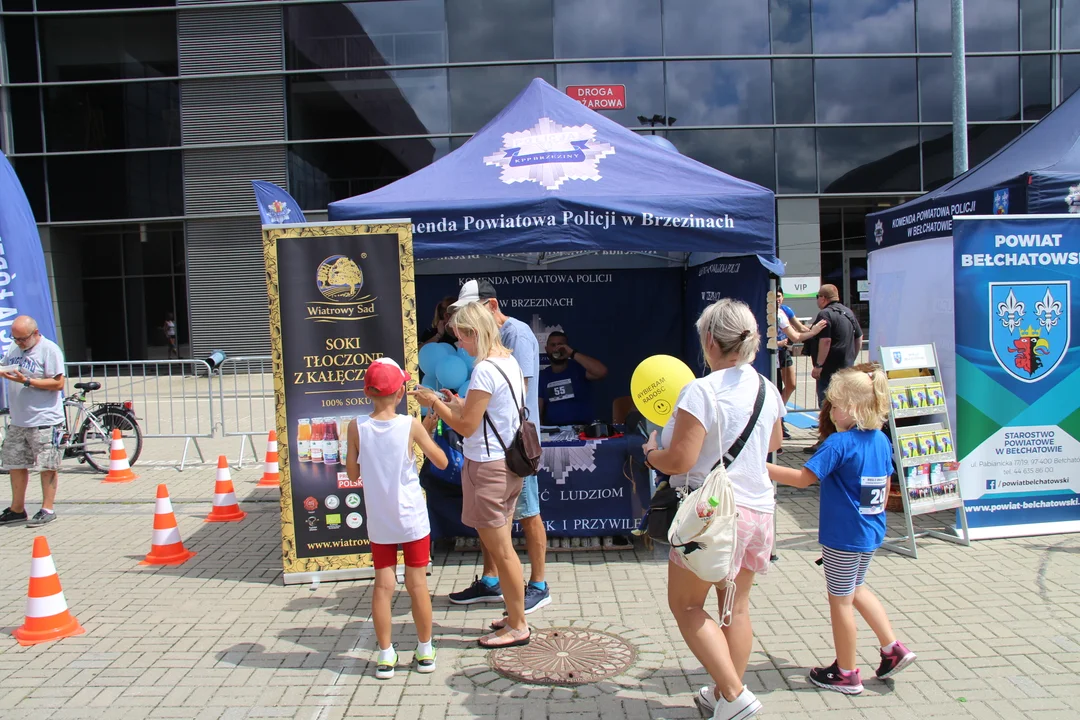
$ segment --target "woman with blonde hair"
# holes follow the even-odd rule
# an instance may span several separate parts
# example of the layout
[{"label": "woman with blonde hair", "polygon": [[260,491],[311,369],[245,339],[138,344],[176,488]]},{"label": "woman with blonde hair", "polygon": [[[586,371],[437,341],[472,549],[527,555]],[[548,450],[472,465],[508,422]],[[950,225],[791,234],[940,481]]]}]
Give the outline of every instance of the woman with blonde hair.
[{"label": "woman with blonde hair", "polygon": [[[687,567],[678,550],[670,550],[668,566],[668,602],[685,642],[716,683],[700,689],[696,700],[716,719],[729,720],[748,718],[760,711],[761,704],[742,681],[752,649],[753,635],[749,614],[749,596],[756,574],[768,571],[773,539],[774,490],[766,469],[766,455],[781,446],[784,408],[778,389],[750,366],[761,344],[757,320],[745,303],[725,298],[705,308],[696,325],[703,353],[712,373],[687,385],[679,395],[673,420],[664,428],[659,446],[654,432],[644,447],[646,463],[669,476],[672,487],[697,488],[742,434],[751,419],[759,393],[763,387],[767,397],[742,450],[728,468],[739,516],[738,535],[733,564],[738,567],[730,623],[721,628],[703,607],[714,585],[699,578]],[[721,584],[717,589],[720,609],[725,607],[726,592]]]},{"label": "woman with blonde hair", "polygon": [[435,415],[463,437],[462,495],[462,523],[477,530],[481,541],[496,563],[502,586],[507,616],[491,624],[495,631],[478,639],[481,647],[494,648],[529,644],[531,634],[524,614],[524,586],[522,566],[511,541],[511,522],[524,481],[507,467],[505,450],[513,441],[520,426],[526,388],[521,368],[501,341],[498,327],[491,311],[477,301],[459,308],[451,317],[450,324],[462,347],[474,358],[474,368],[465,400],[445,389],[441,395],[422,386],[412,393],[424,407],[430,407]]}]

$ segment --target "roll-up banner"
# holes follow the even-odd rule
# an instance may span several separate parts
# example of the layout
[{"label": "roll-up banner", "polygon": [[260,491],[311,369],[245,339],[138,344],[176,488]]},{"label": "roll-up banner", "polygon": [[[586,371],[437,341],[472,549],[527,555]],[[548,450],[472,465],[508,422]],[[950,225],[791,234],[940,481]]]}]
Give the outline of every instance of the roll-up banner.
[{"label": "roll-up banner", "polygon": [[[418,362],[412,241],[409,219],[349,223],[263,226],[281,475],[281,512],[284,583],[293,584],[324,580],[348,580],[374,576],[361,479],[354,483],[346,475],[347,425],[354,417],[361,423],[373,409],[363,390],[366,369],[377,358],[390,357],[415,376]],[[414,399],[406,399],[397,412],[418,412]]]},{"label": "roll-up banner", "polygon": [[960,483],[972,539],[979,539],[1080,531],[1080,392],[1080,353],[1075,352],[1079,339],[1071,334],[1073,312],[1080,312],[1080,298],[1073,283],[1080,280],[1080,215],[1022,215],[1013,216],[954,218],[954,281],[955,303],[957,449],[961,464]]}]

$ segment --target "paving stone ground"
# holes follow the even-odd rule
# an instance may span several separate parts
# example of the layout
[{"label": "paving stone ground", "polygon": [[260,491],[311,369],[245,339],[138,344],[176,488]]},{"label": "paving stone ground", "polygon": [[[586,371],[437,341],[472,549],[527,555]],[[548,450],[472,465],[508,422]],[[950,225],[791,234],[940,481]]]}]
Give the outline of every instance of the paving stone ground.
[{"label": "paving stone ground", "polygon": [[[501,720],[699,718],[692,693],[708,679],[683,642],[665,605],[665,552],[640,545],[627,552],[551,552],[547,571],[555,603],[529,618],[538,627],[582,625],[626,637],[639,651],[635,666],[613,681],[573,689],[520,686],[496,675],[474,640],[498,611],[494,606],[461,608],[448,604],[446,593],[464,587],[477,571],[477,553],[440,552],[431,577],[440,668],[429,676],[403,669],[415,644],[403,590],[393,606],[402,667],[391,682],[374,680],[369,581],[283,587],[281,575],[277,490],[255,489],[261,469],[249,466],[232,474],[247,518],[241,523],[205,524],[215,475],[209,464],[185,470],[149,465],[128,485],[101,485],[98,476],[70,471],[61,476],[59,521],[45,528],[70,607],[87,634],[29,648],[18,647],[9,632],[22,623],[34,529],[0,527],[0,642],[0,718],[395,718],[492,717]],[[1080,536],[1068,535],[981,542],[969,548],[921,539],[917,561],[884,551],[875,558],[868,583],[883,599],[899,635],[920,654],[918,663],[892,681],[865,680],[866,691],[854,698],[817,690],[806,681],[807,667],[833,659],[823,576],[816,564],[817,492],[781,489],[779,507],[779,562],[760,580],[751,598],[756,644],[745,681],[765,704],[761,717],[809,720],[940,718],[1080,718]],[[137,566],[149,548],[155,487],[161,481],[171,489],[183,539],[199,555],[176,569]],[[865,679],[878,661],[871,632],[860,620],[860,660]],[[797,464],[808,437],[798,432],[782,459]]]}]

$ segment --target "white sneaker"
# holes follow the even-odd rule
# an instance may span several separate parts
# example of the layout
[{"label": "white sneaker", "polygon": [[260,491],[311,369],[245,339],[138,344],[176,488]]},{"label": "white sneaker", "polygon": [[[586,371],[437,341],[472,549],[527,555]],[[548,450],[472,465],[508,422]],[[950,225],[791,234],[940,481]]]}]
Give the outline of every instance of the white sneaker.
[{"label": "white sneaker", "polygon": [[700,688],[695,698],[698,705],[703,712],[711,716],[715,708],[716,702],[713,685],[708,685]]},{"label": "white sneaker", "polygon": [[712,720],[744,720],[755,715],[761,710],[762,706],[760,702],[746,686],[735,700],[729,702],[722,695],[716,702],[712,716]]}]

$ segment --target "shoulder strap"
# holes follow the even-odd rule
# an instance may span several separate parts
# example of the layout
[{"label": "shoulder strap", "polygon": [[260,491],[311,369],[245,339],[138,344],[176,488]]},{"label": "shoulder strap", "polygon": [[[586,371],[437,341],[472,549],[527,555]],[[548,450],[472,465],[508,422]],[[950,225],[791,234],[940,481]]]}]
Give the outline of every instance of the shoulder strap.
[{"label": "shoulder strap", "polygon": [[[504,453],[508,450],[502,439],[486,411],[485,412],[483,418],[485,426],[484,430],[485,446],[486,453],[490,454],[490,450],[488,440],[487,428],[490,427]],[[490,359],[485,359],[486,362],[490,362],[492,365],[506,381],[515,404],[519,409],[519,416],[523,424],[526,418],[521,417],[525,410],[523,406],[518,405],[513,386],[505,372],[495,363],[490,361]]]},{"label": "shoulder strap", "polygon": [[764,378],[760,373],[756,373],[758,380],[758,391],[754,407],[750,417],[740,436],[736,439],[730,447],[713,466],[713,470],[721,464],[726,468],[730,467],[742,451],[754,430],[763,408],[766,395],[766,390]]}]

